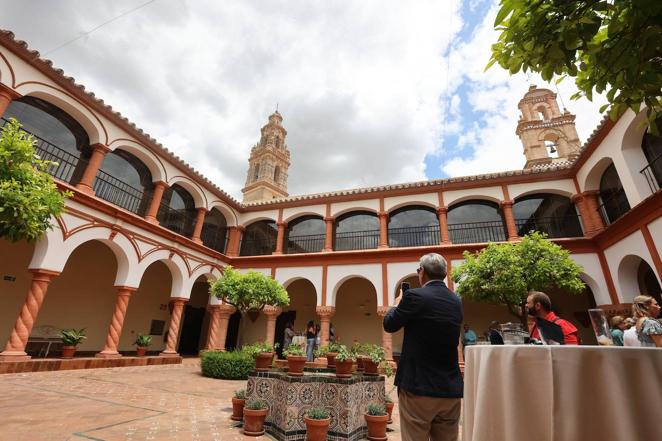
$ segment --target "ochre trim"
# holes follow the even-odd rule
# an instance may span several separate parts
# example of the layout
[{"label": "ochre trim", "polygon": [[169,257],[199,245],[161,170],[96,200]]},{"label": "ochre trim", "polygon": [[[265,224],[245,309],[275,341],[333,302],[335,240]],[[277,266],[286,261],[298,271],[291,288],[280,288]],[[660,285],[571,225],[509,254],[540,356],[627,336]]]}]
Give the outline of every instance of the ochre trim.
[{"label": "ochre trim", "polygon": [[599,250],[597,253],[599,258],[600,264],[606,281],[609,294],[612,304],[620,304],[618,297],[609,267],[603,251]]},{"label": "ochre trim", "polygon": [[327,285],[328,269],[328,265],[323,265],[322,270],[322,291],[321,295],[322,299],[321,300],[322,306],[327,306]]},{"label": "ochre trim", "polygon": [[388,295],[389,291],[388,280],[388,273],[387,264],[386,262],[382,262],[382,283],[383,297],[382,301],[384,306],[388,306],[389,304],[389,299]]},{"label": "ochre trim", "polygon": [[594,237],[594,239],[601,250],[606,249],[658,218],[662,217],[662,191],[659,191],[638,204]]}]

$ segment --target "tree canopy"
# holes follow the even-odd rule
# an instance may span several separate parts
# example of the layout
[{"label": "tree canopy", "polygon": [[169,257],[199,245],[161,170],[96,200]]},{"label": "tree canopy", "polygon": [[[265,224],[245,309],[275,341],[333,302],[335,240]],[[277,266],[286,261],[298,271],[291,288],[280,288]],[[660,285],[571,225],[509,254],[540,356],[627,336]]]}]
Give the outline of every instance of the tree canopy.
[{"label": "tree canopy", "polygon": [[270,277],[255,271],[249,271],[244,274],[229,266],[225,268],[223,276],[211,284],[210,292],[219,299],[237,308],[241,313],[251,310],[260,310],[266,305],[276,306],[280,307],[289,305],[289,297],[287,292],[283,286],[278,282]]},{"label": "tree canopy", "polygon": [[21,130],[20,124],[13,118],[3,127],[0,139],[0,236],[14,242],[22,240],[34,241],[51,227],[52,216],[57,216],[64,210],[65,200],[72,193],[59,191],[52,178],[46,171],[52,162],[39,159],[35,154],[34,146],[36,142],[32,136]]},{"label": "tree canopy", "polygon": [[486,69],[496,63],[513,74],[521,70],[538,72],[546,82],[557,76],[559,81],[568,76],[574,77],[578,92],[571,98],[576,99],[584,95],[591,101],[594,92],[601,93],[605,92],[609,103],[601,108],[602,113],[611,104],[610,117],[614,120],[629,108],[638,113],[643,102],[647,107],[647,120],[655,134],[659,129],[653,121],[662,113],[662,2],[658,0],[588,0],[572,1],[550,0],[502,0],[494,25],[501,33],[497,43],[492,45],[492,57]]},{"label": "tree canopy", "polygon": [[548,240],[541,233],[535,232],[523,237],[520,242],[498,244],[492,243],[482,250],[474,254],[465,251],[464,256],[465,262],[453,270],[452,277],[456,285],[456,291],[461,297],[474,301],[506,305],[511,313],[524,322],[526,317],[521,308],[526,302],[530,290],[544,291],[553,288],[558,288],[573,294],[580,294],[586,287],[579,277],[582,268],[571,259],[568,251]]}]

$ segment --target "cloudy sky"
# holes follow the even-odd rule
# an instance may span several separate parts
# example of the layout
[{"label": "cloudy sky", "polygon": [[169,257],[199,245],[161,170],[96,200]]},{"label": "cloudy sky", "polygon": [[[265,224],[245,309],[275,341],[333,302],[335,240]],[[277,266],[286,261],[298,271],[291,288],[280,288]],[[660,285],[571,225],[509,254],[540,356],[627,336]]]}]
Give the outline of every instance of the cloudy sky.
[{"label": "cloudy sky", "polygon": [[[251,147],[259,140],[259,130],[277,104],[284,118],[292,161],[288,176],[291,195],[516,169],[524,165],[521,143],[514,133],[518,116],[517,103],[532,82],[543,88],[544,82],[521,74],[512,77],[498,67],[483,72],[497,35],[492,26],[496,12],[496,0],[339,1],[159,0],[133,0],[0,0],[0,27],[8,29],[102,99],[239,200]],[[601,120],[597,110],[604,101],[569,101],[574,90],[572,81],[565,80],[558,88],[567,108],[577,115],[577,129],[583,142]]]}]

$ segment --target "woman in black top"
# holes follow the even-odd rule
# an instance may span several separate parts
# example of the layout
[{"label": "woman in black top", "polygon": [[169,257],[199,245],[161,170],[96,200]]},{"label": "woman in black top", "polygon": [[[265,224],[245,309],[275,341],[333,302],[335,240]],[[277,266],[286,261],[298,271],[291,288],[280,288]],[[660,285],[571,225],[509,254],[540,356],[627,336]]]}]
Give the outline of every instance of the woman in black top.
[{"label": "woman in black top", "polygon": [[307,348],[306,346],[307,356],[307,361],[314,362],[314,349],[316,336],[314,322],[310,320],[307,325],[306,334]]}]

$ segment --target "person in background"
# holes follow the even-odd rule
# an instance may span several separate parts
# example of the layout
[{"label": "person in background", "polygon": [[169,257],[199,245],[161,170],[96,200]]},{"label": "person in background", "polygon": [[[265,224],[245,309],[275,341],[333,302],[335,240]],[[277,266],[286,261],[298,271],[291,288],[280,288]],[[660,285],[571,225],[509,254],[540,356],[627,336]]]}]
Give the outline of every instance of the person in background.
[{"label": "person in background", "polygon": [[293,323],[291,322],[287,322],[284,333],[283,348],[283,350],[287,349],[292,342],[293,337],[297,334],[295,332],[293,329]]},{"label": "person in background", "polygon": [[636,330],[639,341],[642,347],[662,347],[662,325],[656,319],[660,313],[660,307],[655,298],[645,295],[641,295],[634,298],[632,306],[633,310],[633,315],[636,320]]},{"label": "person in background", "polygon": [[467,346],[476,345],[477,341],[477,337],[476,333],[472,330],[470,329],[470,325],[465,323],[464,327],[464,331],[462,335],[462,342],[463,352],[466,347]]},{"label": "person in background", "polygon": [[308,322],[306,329],[306,340],[307,346],[306,344],[307,361],[311,362],[314,361],[314,352],[316,337],[315,326],[312,320]]},{"label": "person in background", "polygon": [[[578,329],[572,323],[559,317],[551,310],[552,306],[550,298],[545,293],[537,291],[530,291],[527,300],[526,308],[528,314],[534,317],[540,318],[556,324],[561,327],[563,334],[565,345],[579,345]],[[535,323],[531,331],[530,337],[540,340],[540,334]]]},{"label": "person in background", "polygon": [[624,346],[624,340],[623,342],[624,332],[627,327],[625,320],[622,316],[615,316],[610,319],[611,326],[611,330],[610,330],[613,342],[615,346]]},{"label": "person in background", "polygon": [[490,323],[489,334],[489,340],[491,345],[504,345],[503,337],[500,331],[500,325],[498,321],[494,321]]},{"label": "person in background", "polygon": [[336,340],[336,331],[334,326],[332,322],[331,321],[329,328],[329,341],[331,342],[335,342]]},{"label": "person in background", "polygon": [[315,349],[317,349],[320,347],[321,343],[321,328],[320,324],[316,324],[315,327],[316,334]]},{"label": "person in background", "polygon": [[638,339],[636,331],[636,321],[631,317],[625,318],[626,328],[627,328],[624,332],[623,338],[624,346],[629,347],[640,347],[641,345]]}]

